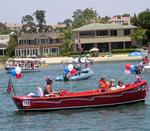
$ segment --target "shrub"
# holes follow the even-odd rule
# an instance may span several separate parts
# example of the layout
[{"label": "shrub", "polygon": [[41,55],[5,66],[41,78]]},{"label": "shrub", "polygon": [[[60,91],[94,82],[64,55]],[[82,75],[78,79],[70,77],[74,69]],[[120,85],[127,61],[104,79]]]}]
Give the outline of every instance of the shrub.
[{"label": "shrub", "polygon": [[137,50],[135,49],[137,48],[132,48],[130,49],[124,49],[126,50],[122,49],[116,49],[112,50],[113,55],[114,54],[118,54],[129,53]]}]

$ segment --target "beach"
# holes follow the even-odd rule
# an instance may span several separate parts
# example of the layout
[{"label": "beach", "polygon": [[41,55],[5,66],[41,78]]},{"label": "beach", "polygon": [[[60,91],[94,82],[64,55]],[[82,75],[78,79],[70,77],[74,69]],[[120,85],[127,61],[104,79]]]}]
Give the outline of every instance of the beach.
[{"label": "beach", "polygon": [[[94,61],[92,62],[100,62],[115,61],[123,61],[132,60],[130,61],[135,60],[142,60],[142,57],[141,56],[135,57],[129,57],[128,54],[120,54],[122,55],[118,54],[120,55],[107,56],[101,57],[102,56],[96,57],[90,57],[88,58]],[[58,64],[62,62],[63,61],[67,60],[71,60],[73,58],[71,57],[51,57],[49,58],[41,58],[41,59],[46,61],[46,63],[51,64]]]},{"label": "beach", "polygon": [[[96,57],[89,57],[88,59],[92,60],[94,63],[97,62],[102,62],[117,61],[129,61],[142,60],[142,57],[141,56],[133,57],[129,57],[128,54],[121,54],[117,55],[107,56],[107,55],[103,57],[102,56]],[[45,60],[47,64],[59,64],[65,61],[73,60],[72,59],[72,57],[52,57],[46,58],[48,57],[44,57],[42,58],[41,59],[41,60]],[[15,60],[25,60],[29,58],[27,58],[15,58]],[[3,65],[4,64],[0,63],[0,69],[3,69]]]}]

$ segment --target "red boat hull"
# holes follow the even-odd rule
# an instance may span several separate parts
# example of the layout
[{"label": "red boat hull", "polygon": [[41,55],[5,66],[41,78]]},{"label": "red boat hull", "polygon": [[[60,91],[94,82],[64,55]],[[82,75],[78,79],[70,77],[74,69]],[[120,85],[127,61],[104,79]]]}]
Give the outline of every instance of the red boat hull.
[{"label": "red boat hull", "polygon": [[138,83],[126,85],[126,88],[113,91],[103,92],[103,93],[98,90],[93,90],[81,92],[69,92],[59,96],[55,96],[47,97],[46,96],[42,97],[20,96],[15,96],[11,98],[14,100],[14,101],[19,110],[45,110],[64,109],[77,108],[90,107],[94,107],[101,106],[99,107],[106,106],[117,105],[122,104],[136,102],[140,101],[144,101],[146,96],[147,88],[147,84],[144,80]]}]

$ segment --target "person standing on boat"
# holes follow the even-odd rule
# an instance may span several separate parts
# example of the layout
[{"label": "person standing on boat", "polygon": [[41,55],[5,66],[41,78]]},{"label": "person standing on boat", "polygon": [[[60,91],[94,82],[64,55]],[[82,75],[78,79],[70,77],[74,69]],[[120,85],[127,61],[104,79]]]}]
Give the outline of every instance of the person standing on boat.
[{"label": "person standing on boat", "polygon": [[99,81],[99,85],[100,83],[99,87],[101,90],[101,92],[109,91],[108,90],[110,86],[110,83],[106,81],[106,80],[103,76]]},{"label": "person standing on boat", "polygon": [[46,80],[46,86],[44,90],[44,95],[48,95],[52,94],[52,89],[53,79],[49,77],[48,77],[44,79]]}]

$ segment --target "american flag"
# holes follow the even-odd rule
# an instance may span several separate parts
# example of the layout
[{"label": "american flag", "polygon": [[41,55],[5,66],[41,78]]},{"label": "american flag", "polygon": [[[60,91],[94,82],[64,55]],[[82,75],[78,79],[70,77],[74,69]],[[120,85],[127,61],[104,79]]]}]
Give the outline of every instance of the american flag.
[{"label": "american flag", "polygon": [[11,78],[9,78],[8,86],[7,89],[7,93],[12,94],[10,93],[14,93],[15,96],[15,92],[13,84]]}]

